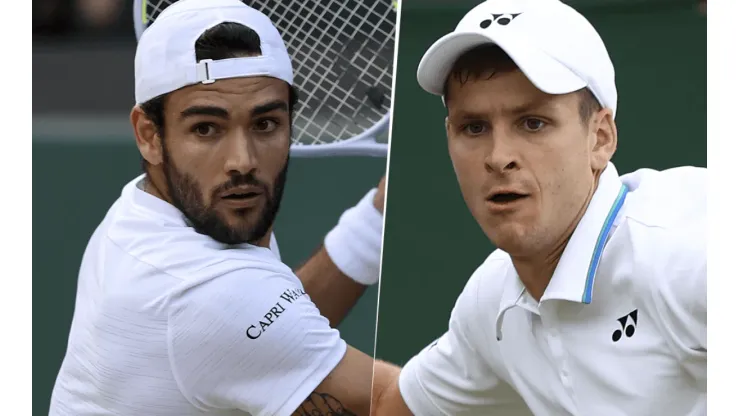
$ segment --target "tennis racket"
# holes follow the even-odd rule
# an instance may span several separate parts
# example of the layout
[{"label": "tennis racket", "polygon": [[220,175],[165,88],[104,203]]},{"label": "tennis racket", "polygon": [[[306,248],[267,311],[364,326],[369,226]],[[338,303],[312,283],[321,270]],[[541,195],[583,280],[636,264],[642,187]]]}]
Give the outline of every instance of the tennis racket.
[{"label": "tennis racket", "polygon": [[[294,67],[294,84],[300,92],[301,100],[295,110],[291,154],[300,157],[353,156],[387,157],[393,81],[393,66],[397,2],[389,0],[243,0],[246,4],[268,16],[281,34],[285,42]],[[134,0],[134,23],[137,40],[162,11],[177,0]]]}]

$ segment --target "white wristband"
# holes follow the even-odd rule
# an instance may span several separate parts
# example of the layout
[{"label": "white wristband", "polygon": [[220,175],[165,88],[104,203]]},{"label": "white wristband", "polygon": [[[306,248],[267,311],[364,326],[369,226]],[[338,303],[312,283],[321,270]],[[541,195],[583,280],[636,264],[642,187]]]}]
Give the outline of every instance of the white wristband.
[{"label": "white wristband", "polygon": [[338,223],[327,235],[324,241],[324,245],[329,256],[340,271],[358,283],[365,285],[372,285],[378,282],[380,270],[383,220],[383,215],[373,206],[373,199],[378,189],[371,189],[360,201],[357,205],[345,211],[341,216]]}]

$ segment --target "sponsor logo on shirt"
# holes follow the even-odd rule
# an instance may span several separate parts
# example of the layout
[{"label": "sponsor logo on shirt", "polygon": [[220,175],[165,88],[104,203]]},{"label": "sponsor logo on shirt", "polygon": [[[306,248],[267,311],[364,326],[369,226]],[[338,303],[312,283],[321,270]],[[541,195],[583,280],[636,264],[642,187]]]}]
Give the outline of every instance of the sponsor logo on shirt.
[{"label": "sponsor logo on shirt", "polygon": [[306,295],[306,293],[302,288],[286,289],[279,297],[280,298],[259,321],[259,322],[248,327],[246,331],[246,336],[250,339],[258,339],[267,329],[271,325],[278,319],[281,314],[285,312],[290,305],[301,297]]}]

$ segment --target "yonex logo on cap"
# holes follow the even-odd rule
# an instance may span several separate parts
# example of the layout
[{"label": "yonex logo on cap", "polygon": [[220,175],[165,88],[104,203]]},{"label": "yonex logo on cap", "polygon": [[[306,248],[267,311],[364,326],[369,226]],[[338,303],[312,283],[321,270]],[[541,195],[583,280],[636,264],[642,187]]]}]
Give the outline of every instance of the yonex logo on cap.
[{"label": "yonex logo on cap", "polygon": [[492,22],[496,22],[500,25],[505,26],[512,22],[515,18],[522,13],[515,13],[513,14],[492,14],[493,19],[488,19],[484,20],[480,23],[480,27],[484,29],[490,26]]}]

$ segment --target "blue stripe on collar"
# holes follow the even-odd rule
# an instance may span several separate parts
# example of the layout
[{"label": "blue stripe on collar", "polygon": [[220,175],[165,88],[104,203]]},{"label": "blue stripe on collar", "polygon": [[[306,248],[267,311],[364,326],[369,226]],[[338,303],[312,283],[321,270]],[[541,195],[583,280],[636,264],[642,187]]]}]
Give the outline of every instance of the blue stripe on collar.
[{"label": "blue stripe on collar", "polygon": [[626,186],[622,185],[620,191],[609,212],[600,232],[589,266],[588,273],[582,298],[582,302],[586,304],[590,304],[592,299],[593,286],[597,267],[601,258],[610,230],[626,198],[628,190]]}]

